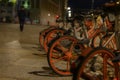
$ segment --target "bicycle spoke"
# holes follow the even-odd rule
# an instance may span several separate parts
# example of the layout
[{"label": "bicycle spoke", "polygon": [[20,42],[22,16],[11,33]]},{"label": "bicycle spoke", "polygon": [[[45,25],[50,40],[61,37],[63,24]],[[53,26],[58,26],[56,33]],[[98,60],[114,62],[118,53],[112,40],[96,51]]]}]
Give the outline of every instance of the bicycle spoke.
[{"label": "bicycle spoke", "polygon": [[60,75],[67,76],[67,75],[71,75],[70,68],[70,60],[72,60],[72,57],[75,55],[72,54],[74,49],[74,44],[77,43],[77,39],[74,39],[76,38],[69,36],[71,37],[67,36],[64,36],[60,38],[54,42],[50,49],[49,53],[47,57],[48,57],[48,61],[50,66],[54,72]]},{"label": "bicycle spoke", "polygon": [[62,57],[56,58],[55,59],[57,60],[53,60],[52,58],[51,62],[54,63],[58,62],[59,61],[64,60],[65,56]]},{"label": "bicycle spoke", "polygon": [[70,69],[70,61],[67,61],[67,66],[66,71],[69,71]]},{"label": "bicycle spoke", "polygon": [[63,46],[59,41],[57,44],[57,48],[63,52],[64,54],[68,49]]}]

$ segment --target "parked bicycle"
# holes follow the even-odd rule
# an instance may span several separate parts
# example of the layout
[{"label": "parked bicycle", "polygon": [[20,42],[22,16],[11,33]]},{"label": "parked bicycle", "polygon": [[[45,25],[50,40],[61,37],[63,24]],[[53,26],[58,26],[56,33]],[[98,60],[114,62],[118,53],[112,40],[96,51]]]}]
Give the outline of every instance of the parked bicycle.
[{"label": "parked bicycle", "polygon": [[[117,61],[115,60],[116,56],[118,56],[120,52],[120,51],[117,50],[116,41],[116,40],[115,36],[120,33],[117,31],[113,31],[112,34],[108,34],[108,33],[103,37],[101,43],[101,47],[93,48],[87,48],[88,51],[84,50],[85,55],[83,54],[81,54],[77,60],[72,64],[74,66],[74,70],[72,67],[73,70],[71,70],[73,73],[73,79],[71,80],[84,80],[82,79],[87,80],[120,80],[119,68],[120,64],[119,66],[119,61]],[[76,69],[75,67],[76,65]]]},{"label": "parked bicycle", "polygon": [[[94,24],[95,30],[93,27],[90,31],[90,32],[88,31],[87,33],[87,28],[85,27],[89,24],[84,24],[86,23],[83,21],[81,28],[81,29],[83,32],[82,31],[82,36],[81,40],[79,40],[76,38],[72,36],[63,36],[58,39],[57,39],[52,43],[50,49],[49,47],[49,51],[47,55],[48,62],[52,70],[56,73],[63,76],[70,75],[71,75],[70,68],[71,63],[75,61],[80,54],[82,54],[82,50],[88,47],[89,46],[92,46],[90,45],[89,45],[90,39],[91,39],[94,37],[98,36],[99,33],[103,32],[101,28],[103,28],[103,27],[102,23],[100,26],[100,23],[98,27],[98,24],[96,24],[97,26],[95,26],[95,23]],[[91,25],[90,24],[92,24],[93,25],[90,21],[89,23],[90,23],[88,27],[90,27]],[[103,18],[99,16],[100,20],[101,19]],[[95,39],[91,41],[93,41],[97,39],[93,38]],[[86,19],[84,18],[85,21]],[[99,42],[98,45],[99,47]],[[90,33],[91,31],[91,35]]]},{"label": "parked bicycle", "polygon": [[89,51],[87,52],[84,51],[84,53],[87,55],[82,55],[79,57],[79,61],[74,64],[78,63],[77,64],[78,66],[74,69],[73,73],[73,77],[72,80],[120,80],[119,73],[119,64],[117,63],[112,62],[112,61],[115,57],[115,54],[112,53],[114,52],[109,49],[101,47],[97,47],[99,48],[89,49]]}]

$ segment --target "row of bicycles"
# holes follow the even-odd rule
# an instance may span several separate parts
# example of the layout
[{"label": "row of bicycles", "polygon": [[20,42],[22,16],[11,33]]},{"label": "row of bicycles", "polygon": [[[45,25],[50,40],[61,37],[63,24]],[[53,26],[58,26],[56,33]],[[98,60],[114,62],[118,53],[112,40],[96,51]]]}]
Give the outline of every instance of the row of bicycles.
[{"label": "row of bicycles", "polygon": [[72,80],[120,80],[119,66],[119,62],[115,61],[114,60],[115,57],[119,55],[119,51],[117,49],[117,43],[116,36],[119,32],[114,30],[114,21],[110,21],[110,18],[108,14],[104,14],[101,12],[89,12],[89,14],[87,13],[80,14],[80,16],[75,18],[72,22],[67,23],[59,22],[58,26],[52,26],[40,32],[39,39],[39,40],[41,47],[43,47],[47,55],[47,60],[50,67],[55,73],[61,76],[67,76],[72,75]]}]

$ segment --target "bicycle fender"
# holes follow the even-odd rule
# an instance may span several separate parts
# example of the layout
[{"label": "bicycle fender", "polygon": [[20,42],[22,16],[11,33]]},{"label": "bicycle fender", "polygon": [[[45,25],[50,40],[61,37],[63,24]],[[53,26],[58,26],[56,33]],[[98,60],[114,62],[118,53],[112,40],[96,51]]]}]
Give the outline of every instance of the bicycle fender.
[{"label": "bicycle fender", "polygon": [[94,49],[90,47],[87,47],[89,48],[84,48],[86,49],[82,50],[82,52],[81,56],[86,57],[88,55],[86,54],[90,54],[88,53]]}]

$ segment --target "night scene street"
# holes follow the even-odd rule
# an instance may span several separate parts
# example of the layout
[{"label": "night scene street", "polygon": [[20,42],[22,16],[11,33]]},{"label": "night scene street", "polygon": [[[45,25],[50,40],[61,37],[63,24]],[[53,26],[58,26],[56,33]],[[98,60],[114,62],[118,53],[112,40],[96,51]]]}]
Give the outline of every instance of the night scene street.
[{"label": "night scene street", "polygon": [[120,22],[120,0],[0,0],[0,80],[120,80]]}]

